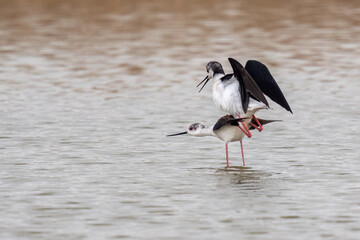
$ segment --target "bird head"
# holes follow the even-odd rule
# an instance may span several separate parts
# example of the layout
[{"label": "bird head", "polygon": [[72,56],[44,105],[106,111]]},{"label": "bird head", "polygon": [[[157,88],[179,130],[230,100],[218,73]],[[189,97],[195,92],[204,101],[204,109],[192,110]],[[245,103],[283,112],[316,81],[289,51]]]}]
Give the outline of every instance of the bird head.
[{"label": "bird head", "polygon": [[198,137],[202,136],[206,136],[204,132],[202,130],[207,127],[206,126],[200,123],[193,123],[188,127],[187,131],[174,134],[168,135],[166,136],[174,136],[187,134],[191,136],[198,136]]},{"label": "bird head", "polygon": [[197,86],[198,87],[204,82],[205,82],[199,91],[199,92],[204,88],[208,81],[214,77],[214,75],[219,74],[217,73],[224,74],[224,72],[222,66],[219,62],[214,61],[210,61],[206,66],[206,71],[207,69],[208,74],[205,78],[205,79],[200,82]]}]

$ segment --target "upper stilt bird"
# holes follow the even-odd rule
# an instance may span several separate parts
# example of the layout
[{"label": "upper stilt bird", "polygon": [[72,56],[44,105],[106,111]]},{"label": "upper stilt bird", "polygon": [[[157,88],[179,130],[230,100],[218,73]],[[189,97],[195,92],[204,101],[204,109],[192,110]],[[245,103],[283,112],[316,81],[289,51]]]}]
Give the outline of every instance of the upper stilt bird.
[{"label": "upper stilt bird", "polygon": [[[242,154],[243,166],[245,166],[245,162],[243,150],[242,140],[245,136],[244,132],[240,130],[238,126],[239,122],[244,122],[248,118],[239,118],[237,119],[230,115],[225,115],[219,119],[214,126],[206,126],[200,123],[194,123],[190,125],[187,131],[179,133],[168,135],[166,136],[175,136],[180,135],[187,134],[191,136],[201,137],[206,136],[213,136],[217,137],[225,142],[226,154],[227,166],[229,166],[228,147],[228,142],[240,141]],[[263,125],[278,120],[270,120],[258,119],[257,121]],[[255,128],[249,125],[251,123],[255,124],[255,119],[250,119],[247,125],[250,129],[250,130]]]},{"label": "upper stilt bird", "polygon": [[[222,65],[218,62],[214,61],[209,62],[206,67],[208,74],[203,81],[198,84],[197,87],[204,83],[199,92],[202,90],[209,80],[213,79],[213,87],[212,92],[215,105],[221,110],[225,111],[234,116],[247,118],[247,120],[242,121],[243,129],[239,124],[239,128],[249,139],[252,135],[249,130],[247,124],[249,124],[261,132],[263,128],[261,123],[254,115],[258,110],[269,108],[269,105],[264,95],[264,94],[284,108],[288,111],[292,113],[291,109],[281,90],[273,77],[265,65],[258,61],[254,60],[249,60],[246,64],[245,68],[236,60],[230,57],[229,60],[234,73],[225,75]],[[251,122],[253,118],[256,122]]]}]

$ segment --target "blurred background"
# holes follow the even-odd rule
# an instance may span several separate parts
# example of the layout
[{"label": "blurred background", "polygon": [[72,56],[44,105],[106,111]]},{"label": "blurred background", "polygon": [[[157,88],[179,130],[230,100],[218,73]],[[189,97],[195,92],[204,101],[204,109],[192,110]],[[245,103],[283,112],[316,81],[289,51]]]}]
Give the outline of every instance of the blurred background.
[{"label": "blurred background", "polygon": [[[0,0],[0,202],[0,238],[5,239],[287,239],[357,239],[360,233],[360,183],[359,138],[360,94],[360,2],[356,0],[300,1],[270,0],[236,1],[134,0],[104,1]],[[264,131],[244,140],[246,168],[241,167],[241,153],[239,143],[229,143],[230,167],[226,169],[224,143],[215,138],[194,138],[187,136],[165,138],[167,134],[185,131],[190,123],[199,122],[212,125],[225,113],[217,110],[212,101],[210,84],[199,94],[196,85],[207,75],[205,67],[209,61],[219,61],[227,72],[232,72],[227,57],[233,57],[244,65],[248,59],[256,59],[266,64],[284,93],[293,111],[293,116],[270,100],[271,110],[259,112],[258,117],[284,121],[264,126]]]}]

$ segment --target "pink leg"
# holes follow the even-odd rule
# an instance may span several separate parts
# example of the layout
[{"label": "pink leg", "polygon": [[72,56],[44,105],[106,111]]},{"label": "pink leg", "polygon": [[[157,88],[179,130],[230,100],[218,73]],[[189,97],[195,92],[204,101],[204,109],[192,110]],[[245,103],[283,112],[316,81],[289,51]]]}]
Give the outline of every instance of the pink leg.
[{"label": "pink leg", "polygon": [[[247,137],[250,138],[252,137],[252,135],[250,131],[244,122],[242,122],[242,124],[244,128],[244,129],[240,127],[240,125],[238,126]],[[240,117],[242,116],[238,115],[239,118],[242,118]],[[245,129],[247,130],[244,130]]]},{"label": "pink leg", "polygon": [[245,162],[243,150],[243,145],[241,140],[240,142],[242,155],[243,165],[245,168]]},{"label": "pink leg", "polygon": [[226,141],[226,153],[227,167],[229,166],[228,150],[228,144]]},{"label": "pink leg", "polygon": [[255,116],[254,114],[253,117],[254,119],[258,125],[257,127],[255,124],[251,123],[250,124],[256,129],[260,132],[263,130],[263,126],[261,124]]}]

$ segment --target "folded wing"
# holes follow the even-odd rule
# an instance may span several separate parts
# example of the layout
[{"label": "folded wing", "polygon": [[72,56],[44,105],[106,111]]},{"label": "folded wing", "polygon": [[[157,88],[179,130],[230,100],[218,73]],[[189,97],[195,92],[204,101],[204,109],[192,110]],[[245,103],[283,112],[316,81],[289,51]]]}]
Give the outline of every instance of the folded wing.
[{"label": "folded wing", "polygon": [[248,118],[239,118],[235,119],[233,116],[229,115],[224,115],[226,116],[221,117],[214,126],[213,129],[214,131],[218,130],[224,126],[228,125],[237,126],[239,125],[239,122],[241,122]]}]

